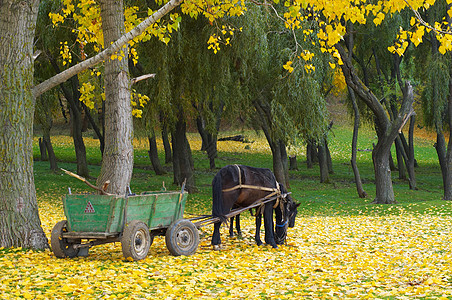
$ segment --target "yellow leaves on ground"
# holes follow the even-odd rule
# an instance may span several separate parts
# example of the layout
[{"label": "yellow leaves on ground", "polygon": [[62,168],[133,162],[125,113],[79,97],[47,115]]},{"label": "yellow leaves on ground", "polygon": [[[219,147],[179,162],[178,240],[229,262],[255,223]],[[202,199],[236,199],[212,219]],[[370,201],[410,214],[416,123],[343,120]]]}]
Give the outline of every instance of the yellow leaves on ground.
[{"label": "yellow leaves on ground", "polygon": [[[222,228],[223,251],[212,251],[210,245],[211,227],[203,228],[200,233],[201,242],[197,252],[189,257],[174,257],[169,254],[163,238],[156,237],[147,258],[138,262],[129,262],[122,257],[121,247],[119,243],[93,247],[88,258],[56,259],[50,251],[37,252],[14,249],[0,252],[0,268],[2,275],[0,286],[0,298],[8,299],[21,297],[27,299],[70,298],[79,299],[210,299],[214,298],[229,299],[298,299],[302,297],[312,299],[415,298],[420,297],[429,298],[452,297],[452,252],[450,247],[451,239],[452,217],[433,212],[423,215],[402,214],[390,216],[330,216],[298,217],[295,228],[289,229],[287,245],[274,249],[266,246],[258,247],[254,244],[254,220],[250,217],[243,217],[244,239],[228,238],[226,228]],[[44,230],[49,236],[51,228],[63,215],[61,208],[40,202]]]}]

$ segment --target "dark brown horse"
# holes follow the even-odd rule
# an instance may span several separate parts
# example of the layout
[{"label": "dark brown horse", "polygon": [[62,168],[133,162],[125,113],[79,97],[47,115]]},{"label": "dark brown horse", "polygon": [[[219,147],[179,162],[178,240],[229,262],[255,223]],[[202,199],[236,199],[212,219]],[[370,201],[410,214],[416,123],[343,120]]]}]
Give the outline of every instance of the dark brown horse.
[{"label": "dark brown horse", "polygon": [[[215,248],[221,244],[220,229],[221,223],[226,222],[228,218],[224,217],[229,213],[232,208],[247,207],[264,198],[273,195],[280,196],[274,200],[266,203],[263,209],[265,236],[265,242],[275,248],[284,242],[288,226],[293,228],[299,204],[294,202],[283,185],[278,183],[273,173],[269,169],[257,168],[241,165],[228,165],[220,170],[213,179],[212,184],[213,201],[212,210],[212,216],[220,218],[221,222],[214,224],[214,230],[212,238],[212,244]],[[260,237],[261,216],[259,213],[256,217],[256,231],[255,240],[258,245],[262,244]],[[275,209],[276,219],[276,237],[273,222],[273,209]]]}]

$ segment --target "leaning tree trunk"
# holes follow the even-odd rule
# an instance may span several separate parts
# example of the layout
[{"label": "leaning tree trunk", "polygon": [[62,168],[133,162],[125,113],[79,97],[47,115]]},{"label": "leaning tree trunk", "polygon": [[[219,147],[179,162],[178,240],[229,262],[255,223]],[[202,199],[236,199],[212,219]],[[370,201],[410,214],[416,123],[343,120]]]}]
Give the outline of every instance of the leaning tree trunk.
[{"label": "leaning tree trunk", "polygon": [[32,138],[33,129],[34,101],[32,93],[33,81],[33,47],[34,31],[38,10],[39,1],[31,1],[23,2],[4,0],[0,2],[0,135],[0,247],[19,247],[39,249],[48,248],[48,242],[40,223],[33,175]]},{"label": "leaning tree trunk", "polygon": [[[107,190],[108,192],[121,195],[125,193],[131,179],[133,168],[133,144],[132,146],[133,132],[132,113],[130,93],[130,83],[128,67],[128,53],[127,48],[122,48],[118,55],[123,59],[107,60],[105,63],[105,76],[104,80],[105,84],[105,147],[103,156],[100,176],[98,177],[97,184],[102,185],[105,181],[110,180],[110,184]],[[118,39],[125,31],[124,20],[123,1],[107,0],[100,1],[101,9],[102,26],[104,38],[104,45],[109,45]]]},{"label": "leaning tree trunk", "polygon": [[148,152],[152,166],[156,175],[161,175],[166,173],[162,167],[158,156],[158,151],[157,147],[155,133],[153,128],[152,131],[148,137],[149,143],[149,150]]},{"label": "leaning tree trunk", "polygon": [[348,87],[352,88],[359,97],[374,114],[377,126],[378,142],[372,153],[374,165],[376,188],[376,194],[375,203],[395,203],[391,176],[391,172],[389,166],[390,149],[392,144],[397,136],[399,131],[406,121],[414,112],[412,106],[414,101],[413,88],[409,82],[405,82],[405,86],[402,89],[403,97],[398,114],[394,116],[393,120],[389,120],[387,112],[382,105],[380,101],[355,73],[351,60],[342,46],[338,43],[336,47],[339,52],[343,62],[341,66]]},{"label": "leaning tree trunk", "polygon": [[349,92],[353,107],[354,113],[354,121],[352,142],[351,164],[354,175],[358,196],[361,198],[367,197],[367,194],[363,188],[362,182],[357,164],[357,143],[358,135],[360,120],[359,110],[356,101],[355,95],[353,90],[349,88]]},{"label": "leaning tree trunk", "polygon": [[172,152],[171,145],[169,141],[168,134],[167,125],[165,121],[161,121],[162,131],[161,129],[162,140],[164,148],[165,154],[165,164],[172,162]]}]

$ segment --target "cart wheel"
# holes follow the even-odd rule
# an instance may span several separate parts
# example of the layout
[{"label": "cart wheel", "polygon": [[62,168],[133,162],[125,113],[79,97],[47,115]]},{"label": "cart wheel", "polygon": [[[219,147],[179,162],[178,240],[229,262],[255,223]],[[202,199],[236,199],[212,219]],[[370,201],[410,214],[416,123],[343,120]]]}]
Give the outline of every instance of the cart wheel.
[{"label": "cart wheel", "polygon": [[197,249],[199,242],[199,234],[198,230],[194,224],[190,221],[185,219],[180,219],[173,222],[169,227],[166,232],[165,239],[166,245],[171,254],[175,256],[184,255],[191,255],[195,253]]},{"label": "cart wheel", "polygon": [[67,257],[72,258],[77,256],[80,250],[73,248],[73,245],[78,244],[82,241],[78,240],[63,238],[62,235],[63,232],[67,232],[67,222],[68,221],[64,220],[57,223],[53,228],[51,234],[51,246],[55,256],[61,258]]},{"label": "cart wheel", "polygon": [[131,257],[134,260],[139,260],[143,259],[147,256],[152,240],[149,230],[148,226],[144,223],[138,220],[134,220],[128,223],[127,223],[124,229],[122,238],[121,239],[122,251],[125,258]]}]

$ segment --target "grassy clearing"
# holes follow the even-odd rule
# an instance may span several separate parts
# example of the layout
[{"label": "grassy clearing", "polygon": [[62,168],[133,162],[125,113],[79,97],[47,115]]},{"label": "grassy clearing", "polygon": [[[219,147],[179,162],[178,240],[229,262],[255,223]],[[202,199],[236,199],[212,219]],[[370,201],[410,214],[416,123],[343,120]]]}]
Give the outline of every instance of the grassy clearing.
[{"label": "grassy clearing", "polygon": [[[118,298],[141,299],[209,299],[213,298],[250,299],[295,299],[303,297],[311,299],[351,299],[358,298],[401,299],[416,298],[435,299],[452,298],[452,275],[450,269],[452,262],[451,241],[452,203],[442,201],[441,177],[432,141],[426,135],[416,138],[416,150],[419,167],[416,172],[419,191],[409,191],[407,182],[397,179],[397,174],[393,174],[397,205],[370,205],[375,193],[370,152],[359,152],[358,162],[366,191],[371,195],[366,199],[358,199],[349,162],[351,133],[348,127],[334,128],[330,147],[333,155],[334,169],[330,184],[319,184],[319,168],[307,169],[304,160],[304,147],[290,149],[290,153],[299,155],[299,171],[291,171],[291,192],[301,204],[295,228],[289,230],[288,244],[277,249],[254,246],[254,220],[247,215],[244,219],[244,239],[228,238],[226,228],[222,228],[223,251],[212,251],[210,245],[211,227],[201,228],[201,245],[196,254],[188,257],[171,257],[162,238],[156,238],[147,259],[137,262],[124,261],[119,243],[93,247],[88,258],[56,259],[50,251],[37,252],[20,249],[0,249],[0,271],[3,275],[0,287],[0,299],[24,298],[29,299],[114,299]],[[64,219],[61,198],[70,186],[73,193],[91,191],[86,185],[69,176],[48,171],[48,163],[35,161],[35,180],[43,229],[49,237],[52,227],[60,220]],[[218,167],[236,163],[272,168],[270,151],[263,137],[251,132],[243,132],[252,143],[219,142]],[[211,198],[210,183],[216,171],[209,171],[207,156],[199,151],[201,144],[197,134],[189,134],[196,166],[196,181],[200,193],[190,195],[186,207],[186,213],[202,214],[210,212]],[[147,155],[147,143],[143,140],[135,140],[135,168],[131,185],[132,191],[160,190],[163,180],[169,189],[179,189],[172,185],[172,174],[157,176],[152,173]],[[75,155],[70,137],[57,136],[53,140],[60,167],[75,171]],[[97,140],[86,139],[92,177],[98,176],[100,168],[100,156]],[[372,130],[362,130],[358,147],[362,149],[371,148],[376,139]],[[35,158],[40,156],[35,145]],[[223,135],[232,135],[238,132],[228,132]]]}]

